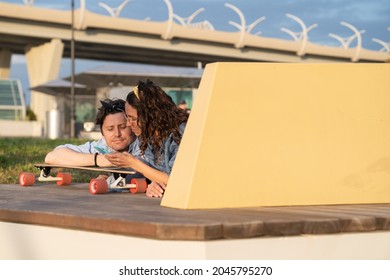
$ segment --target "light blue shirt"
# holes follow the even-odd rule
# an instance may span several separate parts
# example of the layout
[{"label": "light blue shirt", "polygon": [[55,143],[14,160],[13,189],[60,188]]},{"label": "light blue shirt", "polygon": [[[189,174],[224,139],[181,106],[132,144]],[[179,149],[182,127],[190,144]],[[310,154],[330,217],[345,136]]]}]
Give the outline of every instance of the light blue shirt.
[{"label": "light blue shirt", "polygon": [[[81,145],[66,144],[58,146],[54,149],[65,148],[67,148],[76,152],[88,154],[94,154],[96,153],[101,154],[96,148],[96,147],[100,147],[105,149],[106,150],[110,153],[115,151],[115,150],[108,146],[104,138],[105,137],[103,137],[96,141],[90,141],[85,143]],[[132,142],[129,147],[129,152],[131,152],[133,148],[134,144],[134,142]]]}]

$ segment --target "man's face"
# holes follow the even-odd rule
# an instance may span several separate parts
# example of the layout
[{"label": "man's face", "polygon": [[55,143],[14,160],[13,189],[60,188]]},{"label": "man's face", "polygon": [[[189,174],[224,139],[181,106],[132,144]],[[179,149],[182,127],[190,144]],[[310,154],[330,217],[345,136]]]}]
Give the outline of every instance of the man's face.
[{"label": "man's face", "polygon": [[113,114],[108,114],[106,117],[102,126],[102,133],[106,141],[107,145],[117,151],[127,151],[129,146],[131,142],[131,129],[126,124],[126,120],[125,115],[121,112]]},{"label": "man's face", "polygon": [[132,132],[137,136],[138,136],[141,134],[141,130],[139,126],[138,125],[138,115],[137,110],[126,102],[125,106],[125,110],[127,118],[127,124],[131,129]]},{"label": "man's face", "polygon": [[185,110],[187,109],[187,104],[183,103],[185,104],[180,104],[179,103],[178,108]]}]

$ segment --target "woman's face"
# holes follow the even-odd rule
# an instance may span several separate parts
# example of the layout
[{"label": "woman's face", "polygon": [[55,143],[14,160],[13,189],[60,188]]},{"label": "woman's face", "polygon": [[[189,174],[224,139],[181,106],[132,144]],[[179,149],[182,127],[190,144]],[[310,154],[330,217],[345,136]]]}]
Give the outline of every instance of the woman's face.
[{"label": "woman's face", "polygon": [[138,125],[138,114],[136,109],[126,102],[125,107],[125,113],[127,121],[127,126],[129,126],[134,134],[138,137],[141,133],[141,130],[139,126]]}]

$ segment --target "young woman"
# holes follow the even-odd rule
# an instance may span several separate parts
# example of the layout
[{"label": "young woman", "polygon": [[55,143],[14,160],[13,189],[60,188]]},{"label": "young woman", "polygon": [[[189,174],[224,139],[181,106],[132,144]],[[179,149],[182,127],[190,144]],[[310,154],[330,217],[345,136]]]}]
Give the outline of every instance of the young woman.
[{"label": "young woman", "polygon": [[125,113],[128,125],[137,136],[132,153],[115,153],[106,155],[106,158],[113,164],[117,166],[131,168],[142,174],[151,181],[147,190],[147,196],[152,197],[161,197],[166,187],[177,153],[185,127],[189,115],[183,110],[177,107],[169,95],[151,81],[147,80],[146,82],[139,82],[138,86],[131,91],[126,98]]}]

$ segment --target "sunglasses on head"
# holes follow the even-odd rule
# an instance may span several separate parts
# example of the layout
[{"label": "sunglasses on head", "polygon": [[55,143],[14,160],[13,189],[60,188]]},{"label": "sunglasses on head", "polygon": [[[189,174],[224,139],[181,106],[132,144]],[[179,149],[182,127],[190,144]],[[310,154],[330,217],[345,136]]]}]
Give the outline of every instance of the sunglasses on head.
[{"label": "sunglasses on head", "polygon": [[110,113],[119,112],[124,112],[124,105],[120,103],[111,104],[105,101],[100,101],[100,104],[101,102],[103,108],[104,108],[106,112]]}]

